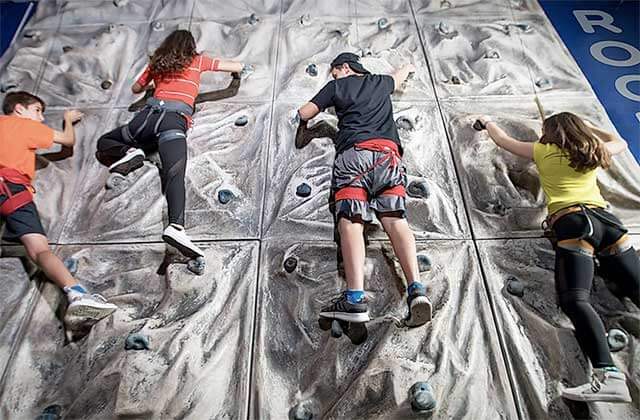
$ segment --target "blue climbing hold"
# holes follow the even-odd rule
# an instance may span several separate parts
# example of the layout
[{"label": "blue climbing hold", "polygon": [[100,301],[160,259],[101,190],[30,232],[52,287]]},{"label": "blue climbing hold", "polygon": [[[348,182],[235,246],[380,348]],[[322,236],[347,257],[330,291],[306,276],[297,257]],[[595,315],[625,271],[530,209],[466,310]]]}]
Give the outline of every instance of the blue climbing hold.
[{"label": "blue climbing hold", "polygon": [[409,398],[411,405],[413,411],[419,413],[430,413],[436,406],[436,401],[431,388],[427,382],[417,382],[409,389]]},{"label": "blue climbing hold", "polygon": [[71,275],[75,275],[77,273],[78,269],[78,260],[72,257],[69,257],[64,260],[64,265],[71,274]]},{"label": "blue climbing hold", "polygon": [[318,74],[318,70],[316,65],[312,63],[313,64],[309,64],[306,69],[306,73],[313,77],[317,76]]},{"label": "blue climbing hold", "polygon": [[388,19],[384,18],[380,18],[377,23],[379,30],[383,30],[389,27],[389,23]]},{"label": "blue climbing hold", "polygon": [[234,194],[230,191],[226,189],[225,189],[218,191],[218,199],[221,204],[226,204],[230,202],[234,197]]},{"label": "blue climbing hold", "polygon": [[432,267],[431,262],[427,255],[422,254],[418,254],[417,257],[419,269],[420,272],[423,272],[430,271]]},{"label": "blue climbing hold", "polygon": [[307,197],[311,195],[312,190],[311,186],[306,183],[301,183],[296,189],[296,194],[301,197]]},{"label": "blue climbing hold", "polygon": [[189,260],[187,264],[187,268],[192,272],[197,275],[202,275],[205,271],[206,265],[204,257],[197,257],[197,258]]},{"label": "blue climbing hold", "polygon": [[127,336],[125,343],[125,350],[149,350],[150,348],[149,337],[142,334],[136,333],[132,333]]},{"label": "blue climbing hold", "polygon": [[62,407],[59,405],[51,405],[46,407],[43,411],[35,420],[61,420]]},{"label": "blue climbing hold", "polygon": [[234,124],[237,126],[241,127],[247,125],[248,121],[248,117],[246,115],[242,115],[236,119]]}]

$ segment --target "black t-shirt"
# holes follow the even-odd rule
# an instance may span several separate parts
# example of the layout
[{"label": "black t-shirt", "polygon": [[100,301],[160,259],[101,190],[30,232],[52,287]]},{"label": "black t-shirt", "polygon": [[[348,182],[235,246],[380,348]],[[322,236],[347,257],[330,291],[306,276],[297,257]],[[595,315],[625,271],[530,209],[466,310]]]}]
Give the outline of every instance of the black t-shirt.
[{"label": "black t-shirt", "polygon": [[390,96],[394,89],[394,81],[392,77],[387,75],[353,75],[330,81],[320,91],[311,101],[321,110],[334,106],[339,120],[338,125],[338,135],[335,141],[336,153],[340,153],[365,140],[376,138],[382,138],[391,140],[398,144],[402,154],[402,148],[393,116],[393,111]]}]

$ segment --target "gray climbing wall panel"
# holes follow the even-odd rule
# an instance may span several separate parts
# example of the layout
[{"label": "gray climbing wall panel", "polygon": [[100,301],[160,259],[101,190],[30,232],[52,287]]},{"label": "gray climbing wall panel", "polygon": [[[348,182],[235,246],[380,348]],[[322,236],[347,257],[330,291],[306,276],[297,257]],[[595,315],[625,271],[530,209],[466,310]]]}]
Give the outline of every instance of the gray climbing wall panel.
[{"label": "gray climbing wall panel", "polygon": [[[533,94],[538,94],[547,114],[568,109],[609,128],[610,121],[535,0],[251,0],[237,1],[202,0],[42,0],[24,33],[0,60],[0,100],[8,89],[35,91],[47,101],[46,122],[59,129],[63,108],[75,105],[87,115],[77,127],[78,143],[70,158],[56,149],[40,153],[36,183],[38,207],[56,254],[78,260],[77,278],[122,308],[83,337],[69,341],[61,319],[65,304],[59,291],[22,267],[19,247],[3,245],[0,267],[0,418],[35,418],[47,406],[58,403],[67,419],[144,418],[187,418],[280,419],[309,411],[317,418],[419,418],[409,409],[408,388],[417,381],[429,381],[438,402],[433,418],[638,418],[640,401],[639,309],[614,297],[599,277],[592,298],[607,327],[625,330],[630,343],[613,357],[628,375],[634,401],[631,405],[571,405],[559,398],[559,383],[574,385],[586,379],[586,366],[566,317],[557,309],[553,287],[553,254],[539,227],[544,215],[543,198],[533,165],[497,149],[486,137],[470,128],[477,115],[488,114],[517,136],[533,141],[541,126]],[[366,267],[367,287],[376,320],[370,324],[368,341],[357,347],[344,337],[336,341],[318,327],[317,312],[345,283],[337,262],[328,200],[333,149],[330,139],[318,139],[302,150],[293,149],[295,108],[313,96],[328,79],[329,61],[342,50],[360,53],[368,69],[383,73],[411,61],[418,71],[393,98],[410,184],[424,187],[408,199],[409,221],[432,268],[421,273],[436,308],[433,322],[416,330],[399,330],[387,316],[403,316],[404,279],[381,229],[371,229]],[[169,32],[178,28],[191,28],[201,51],[255,64],[234,98],[198,105],[189,137],[186,225],[206,251],[206,274],[194,277],[180,258],[166,251],[159,237],[167,218],[154,156],[116,189],[105,190],[107,172],[93,157],[98,136],[132,118],[126,107],[138,98],[129,91],[151,53]],[[630,230],[637,248],[640,242],[640,168],[628,152],[598,177],[606,199]],[[131,332],[149,336],[150,351],[124,351],[124,341]],[[216,90],[228,86],[228,75],[205,74],[201,91]],[[336,126],[337,118],[329,110],[314,119]],[[295,194],[302,182],[312,187],[308,198]],[[523,287],[522,297],[509,292],[507,284]],[[290,273],[283,268],[286,259],[297,264]],[[241,116],[249,117],[245,127],[233,124]],[[231,194],[229,203],[220,202],[219,193]]]}]

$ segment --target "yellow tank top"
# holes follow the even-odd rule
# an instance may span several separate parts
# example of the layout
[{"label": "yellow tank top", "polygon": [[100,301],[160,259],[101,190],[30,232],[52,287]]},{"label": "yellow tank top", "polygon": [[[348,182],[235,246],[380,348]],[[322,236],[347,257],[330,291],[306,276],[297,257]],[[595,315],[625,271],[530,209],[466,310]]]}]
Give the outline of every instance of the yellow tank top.
[{"label": "yellow tank top", "polygon": [[597,169],[585,172],[579,172],[569,166],[570,160],[556,144],[543,144],[536,142],[533,149],[534,161],[538,169],[541,183],[545,196],[549,214],[552,214],[563,208],[578,204],[584,204],[607,207],[607,203],[602,196],[596,181],[597,177]]}]

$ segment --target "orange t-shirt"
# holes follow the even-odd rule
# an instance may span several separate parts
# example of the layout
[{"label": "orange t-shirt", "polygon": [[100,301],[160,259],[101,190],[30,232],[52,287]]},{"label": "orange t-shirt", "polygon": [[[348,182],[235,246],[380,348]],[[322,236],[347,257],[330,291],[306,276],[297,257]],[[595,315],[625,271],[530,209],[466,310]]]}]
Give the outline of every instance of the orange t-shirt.
[{"label": "orange t-shirt", "polygon": [[169,75],[162,78],[157,78],[151,74],[149,65],[137,81],[143,88],[153,80],[155,85],[154,97],[159,99],[180,101],[193,106],[199,90],[201,73],[208,71],[218,71],[218,66],[219,60],[211,58],[205,55],[196,55],[189,66],[181,72],[174,75]]},{"label": "orange t-shirt", "polygon": [[54,130],[40,122],[26,118],[10,115],[2,115],[0,118],[0,167],[6,167],[15,169],[32,179],[35,174],[35,150],[40,148],[45,149],[53,146]]}]

